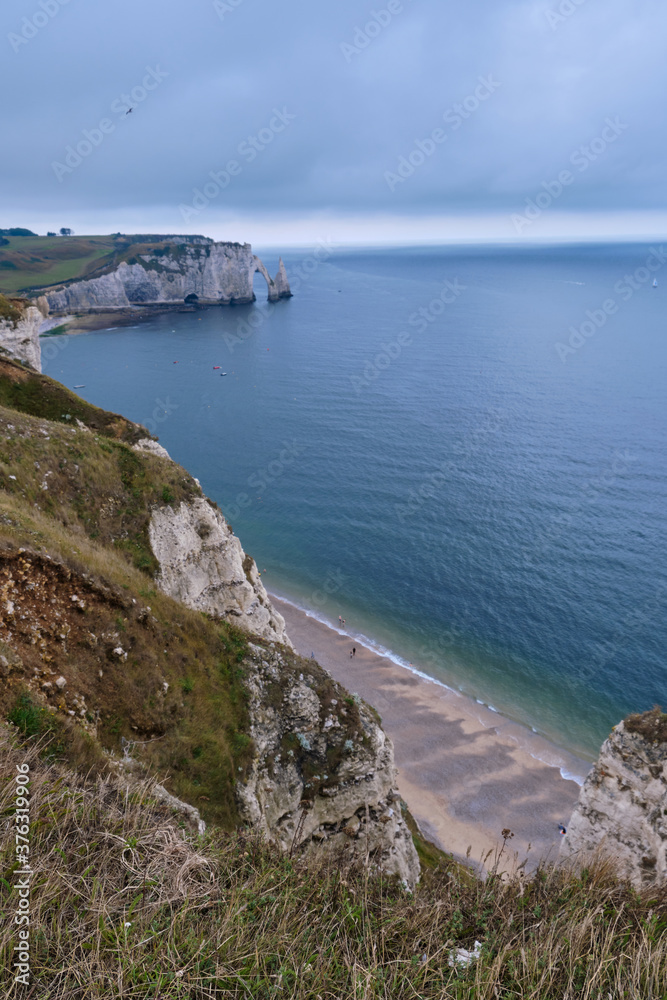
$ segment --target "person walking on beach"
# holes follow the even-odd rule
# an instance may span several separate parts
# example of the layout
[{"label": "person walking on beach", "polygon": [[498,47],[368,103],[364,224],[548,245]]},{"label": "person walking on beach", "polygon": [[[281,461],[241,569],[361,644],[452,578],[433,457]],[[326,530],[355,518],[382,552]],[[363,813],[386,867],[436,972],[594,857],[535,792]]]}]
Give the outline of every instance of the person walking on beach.
[{"label": "person walking on beach", "polygon": [[352,656],[355,657],[356,655],[356,647],[353,647],[352,650]]}]

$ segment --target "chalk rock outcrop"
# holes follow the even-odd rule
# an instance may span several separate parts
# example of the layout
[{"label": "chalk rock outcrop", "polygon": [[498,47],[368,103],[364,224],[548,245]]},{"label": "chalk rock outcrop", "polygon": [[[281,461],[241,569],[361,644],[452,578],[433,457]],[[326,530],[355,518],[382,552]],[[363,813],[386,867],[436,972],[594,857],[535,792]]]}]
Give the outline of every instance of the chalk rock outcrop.
[{"label": "chalk rock outcrop", "polygon": [[44,291],[49,307],[52,313],[90,312],[184,303],[218,305],[250,303],[254,301],[253,278],[255,272],[260,271],[267,282],[269,299],[273,301],[291,295],[283,265],[274,283],[261,261],[253,255],[250,244],[209,242],[205,244],[175,243],[162,245],[124,261],[108,273]]},{"label": "chalk rock outcrop", "polygon": [[149,527],[150,545],[160,565],[157,583],[163,592],[194,609],[230,619],[245,630],[264,638],[291,645],[286,633],[284,619],[274,609],[263,585],[254,560],[245,554],[239,541],[222,515],[204,496],[182,503],[176,508],[166,506],[153,510]]},{"label": "chalk rock outcrop", "polygon": [[37,307],[21,304],[16,306],[21,315],[17,320],[7,319],[0,319],[0,347],[8,352],[10,356],[28,364],[37,371],[41,372],[41,351],[39,337],[39,329],[44,317]]},{"label": "chalk rock outcrop", "polygon": [[314,660],[305,660],[270,643],[267,648],[251,644],[251,659],[244,661],[255,755],[246,780],[236,788],[243,819],[286,851],[310,852],[339,849],[414,885],[419,876],[419,860],[401,812],[392,744],[370,707],[338,685]]},{"label": "chalk rock outcrop", "polygon": [[170,460],[172,460],[167,450],[155,440],[150,438],[142,438],[133,445],[134,450],[147,453]]},{"label": "chalk rock outcrop", "polygon": [[584,784],[560,850],[562,858],[578,855],[583,861],[593,851],[598,849],[615,857],[622,872],[637,885],[665,879],[667,875],[667,744],[630,731],[621,722],[603,744],[599,758]]},{"label": "chalk rock outcrop", "polygon": [[288,298],[292,296],[284,265],[281,257],[279,260],[279,269],[275,279],[271,279],[265,267],[259,258],[254,256],[255,270],[262,274],[266,281],[268,286],[268,301],[275,302],[283,298]]}]

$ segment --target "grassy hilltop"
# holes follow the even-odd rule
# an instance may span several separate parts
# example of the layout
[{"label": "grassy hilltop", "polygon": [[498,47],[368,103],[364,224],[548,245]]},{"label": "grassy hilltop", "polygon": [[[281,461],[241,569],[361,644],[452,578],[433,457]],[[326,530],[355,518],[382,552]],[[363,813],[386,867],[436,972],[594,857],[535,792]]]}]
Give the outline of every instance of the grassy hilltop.
[{"label": "grassy hilltop", "polygon": [[[152,504],[176,504],[202,493],[192,477],[178,465],[134,450],[131,445],[148,432],[120,416],[95,408],[53,380],[0,357],[0,607],[0,652],[7,663],[0,667],[0,716],[17,722],[33,735],[50,734],[74,768],[105,771],[105,752],[120,749],[120,739],[148,741],[146,761],[159,773],[170,773],[170,788],[228,829],[236,823],[233,787],[237,773],[245,767],[249,739],[243,735],[248,725],[238,670],[246,639],[230,627],[189,610],[154,589],[153,577],[157,566],[147,537]],[[19,617],[8,612],[8,602],[22,609]],[[68,682],[61,692],[55,682],[61,674]]]},{"label": "grassy hilltop", "polygon": [[122,260],[129,261],[138,254],[156,250],[163,251],[176,241],[187,242],[193,238],[188,236],[171,237],[149,234],[122,235],[117,234],[104,236],[22,236],[8,235],[0,245],[0,293],[10,294],[100,275],[115,268]]},{"label": "grassy hilltop", "polygon": [[[0,979],[9,996],[15,936],[15,834],[11,799],[17,764],[29,761],[31,770],[31,957],[32,985],[24,994],[59,1000],[202,1000],[206,998],[418,1000],[449,998],[557,1000],[654,1000],[667,998],[667,887],[632,890],[602,861],[579,873],[543,866],[532,877],[506,876],[487,858],[491,873],[484,882],[414,834],[422,863],[422,882],[412,894],[398,882],[331,856],[307,860],[278,853],[240,826],[233,788],[254,758],[244,681],[249,646],[245,636],[225,623],[188,609],[157,591],[147,529],[151,508],[202,495],[193,478],[180,466],[131,448],[146,430],[84,401],[54,380],[0,356],[0,815]],[[203,836],[160,798],[150,774],[160,778],[172,794],[197,807],[209,825]],[[481,940],[481,955],[470,966],[448,964],[453,948],[471,948]],[[147,768],[118,767],[126,748]],[[299,657],[286,653],[287,670],[301,670]],[[511,850],[511,831],[504,831],[503,855]],[[657,716],[635,722],[658,729]]]}]

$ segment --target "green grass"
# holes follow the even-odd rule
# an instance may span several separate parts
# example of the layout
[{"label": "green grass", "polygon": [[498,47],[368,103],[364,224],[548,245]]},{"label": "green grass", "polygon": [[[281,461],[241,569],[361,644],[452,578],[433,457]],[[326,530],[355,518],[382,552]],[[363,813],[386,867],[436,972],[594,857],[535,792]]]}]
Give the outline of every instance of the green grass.
[{"label": "green grass", "polygon": [[[247,639],[234,628],[187,609],[159,592],[150,597],[150,612],[141,597],[143,574],[102,548],[78,539],[78,552],[62,552],[63,542],[70,534],[43,531],[31,540],[27,522],[9,527],[5,522],[7,507],[0,508],[0,590],[10,580],[21,581],[23,560],[30,560],[28,590],[16,585],[11,597],[25,616],[12,625],[11,646],[15,660],[0,685],[0,718],[14,722],[23,738],[52,736],[56,753],[78,771],[105,771],[107,752],[121,756],[121,738],[130,742],[132,756],[163,778],[171,792],[199,807],[204,817],[229,830],[239,821],[234,790],[255,752],[248,735],[247,701],[238,654],[247,655]],[[47,561],[26,546],[32,541],[47,548],[52,557]],[[52,682],[62,674],[67,682],[61,692]],[[71,602],[72,594],[84,600],[84,610]],[[111,651],[120,645],[127,657],[118,657]],[[52,687],[48,696],[41,687],[44,680]],[[28,554],[17,556],[17,542]],[[85,703],[85,725],[78,708]]]},{"label": "green grass", "polygon": [[9,321],[15,327],[21,318],[23,302],[20,300],[11,300],[0,293],[0,320]]},{"label": "green grass", "polygon": [[[637,891],[617,879],[611,866],[599,862],[580,872],[542,866],[532,878],[500,876],[493,870],[484,882],[447,859],[425,872],[414,893],[407,892],[397,879],[370,874],[362,861],[353,867],[330,855],[292,860],[252,834],[211,829],[199,838],[155,800],[150,782],[125,786],[112,778],[98,785],[40,759],[36,751],[0,732],[0,812],[9,811],[16,764],[30,765],[31,849],[40,866],[31,891],[31,974],[40,995],[57,1000],[144,1000],[276,1000],[515,1000],[662,1000],[667,994],[667,890]],[[0,876],[8,890],[15,861],[14,825],[5,824],[0,835]],[[15,942],[15,925],[7,918],[0,923],[0,958],[8,971]],[[482,942],[481,957],[469,967],[451,967],[448,960],[455,947],[472,948],[475,939]]]},{"label": "green grass", "polygon": [[61,384],[45,375],[26,369],[22,364],[3,357],[0,361],[0,405],[36,417],[60,423],[74,424],[77,418],[88,427],[102,435],[131,444],[142,438],[150,437],[147,430],[119,415],[101,409],[89,403]]},{"label": "green grass", "polygon": [[[9,237],[7,245],[0,245],[0,293],[8,294],[56,285],[73,280],[93,277],[113,269],[122,261],[135,262],[139,255],[149,253],[159,256],[178,256],[183,253],[182,245],[167,241],[157,234],[131,234],[127,235],[53,237]],[[204,255],[210,252],[206,245],[195,245],[193,250]],[[163,269],[158,260],[145,266],[159,270]]]},{"label": "green grass", "polygon": [[[80,277],[85,277],[87,272],[98,267],[103,258],[112,258],[117,243],[112,236],[91,236],[87,237],[10,237],[8,245],[0,247],[0,292],[11,293],[30,288],[50,285]],[[2,264],[14,265],[8,269]]]},{"label": "green grass", "polygon": [[[0,359],[0,400],[15,407],[0,405],[0,589],[22,580],[21,559],[31,558],[30,587],[19,595],[26,609],[11,627],[0,616],[0,638],[9,640],[17,662],[0,681],[0,718],[11,719],[25,737],[58,731],[58,750],[72,765],[84,769],[101,766],[102,750],[120,752],[121,737],[133,743],[142,762],[165,775],[170,790],[195,804],[224,828],[238,822],[234,788],[252,757],[241,665],[247,651],[246,638],[232,627],[189,610],[157,591],[152,584],[158,566],[149,543],[148,528],[152,507],[189,500],[202,493],[190,475],[177,464],[130,448],[131,442],[146,435],[145,430],[116,415],[91,406],[54,381]],[[87,731],[81,720],[75,693],[85,699]],[[61,673],[68,681],[61,693],[52,684]],[[127,657],[119,659],[112,650],[120,645]],[[85,610],[78,610],[79,595],[85,595]],[[76,426],[75,415],[93,429]],[[21,547],[33,555],[18,556]],[[52,685],[46,695],[41,682]],[[49,561],[35,553],[48,552]],[[76,722],[66,715],[74,710]]]},{"label": "green grass", "polygon": [[8,721],[14,724],[24,736],[29,737],[41,735],[49,729],[49,713],[42,707],[35,704],[28,693],[23,692],[16,699],[7,716]]},{"label": "green grass", "polygon": [[[136,566],[152,576],[158,568],[149,543],[148,530],[152,503],[179,503],[201,494],[198,485],[180,466],[134,450],[129,445],[149,435],[145,429],[119,416],[95,407],[46,376],[28,370],[8,359],[0,359],[0,487],[7,498],[15,497],[55,518],[73,531],[84,531],[88,536],[121,551]],[[79,428],[78,420],[91,430]]]}]

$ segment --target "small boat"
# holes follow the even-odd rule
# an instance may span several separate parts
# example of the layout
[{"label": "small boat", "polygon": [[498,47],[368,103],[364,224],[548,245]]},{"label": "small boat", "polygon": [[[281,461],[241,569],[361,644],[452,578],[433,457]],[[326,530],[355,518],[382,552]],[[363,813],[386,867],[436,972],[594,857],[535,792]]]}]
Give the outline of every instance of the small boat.
[{"label": "small boat", "polygon": [[227,373],[223,372],[221,372],[221,377],[223,377],[227,375]]},{"label": "small boat", "polygon": [[79,385],[75,385],[74,388],[81,388],[85,387],[85,384],[81,384]]},{"label": "small boat", "polygon": [[216,370],[220,369],[222,367],[220,366],[213,366],[213,369]]}]

